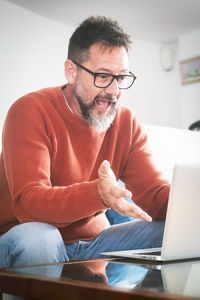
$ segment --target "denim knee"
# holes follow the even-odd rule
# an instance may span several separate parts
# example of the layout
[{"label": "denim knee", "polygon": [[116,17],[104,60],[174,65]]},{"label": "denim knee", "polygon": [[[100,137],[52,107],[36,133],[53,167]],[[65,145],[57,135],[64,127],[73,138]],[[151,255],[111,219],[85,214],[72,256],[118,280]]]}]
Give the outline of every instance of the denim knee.
[{"label": "denim knee", "polygon": [[48,263],[56,262],[60,262],[68,260],[66,252],[64,243],[61,235],[58,229],[51,225],[45,223],[39,222],[28,222],[16,226],[0,237],[0,265],[5,264],[5,266],[9,266],[26,265]]}]

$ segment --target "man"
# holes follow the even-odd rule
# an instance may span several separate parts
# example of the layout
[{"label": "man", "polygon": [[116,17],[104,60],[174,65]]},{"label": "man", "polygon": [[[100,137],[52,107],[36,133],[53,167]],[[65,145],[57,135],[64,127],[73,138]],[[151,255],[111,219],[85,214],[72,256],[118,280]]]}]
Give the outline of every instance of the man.
[{"label": "man", "polygon": [[[67,84],[61,87],[48,88],[26,95],[14,103],[8,112],[3,133],[3,148],[0,160],[0,235],[0,266],[9,266],[56,262],[78,259],[100,257],[100,252],[129,249],[161,246],[164,222],[157,222],[165,219],[169,190],[169,184],[161,178],[161,174],[156,170],[147,147],[147,138],[135,115],[128,109],[118,103],[124,89],[130,88],[136,78],[129,68],[128,52],[131,44],[129,37],[116,22],[104,17],[91,17],[84,21],[73,34],[69,42],[68,57],[65,66]],[[130,222],[111,227],[105,215],[106,210],[111,208],[121,214],[144,220]],[[120,188],[117,184],[119,177],[126,185],[127,189]],[[127,202],[123,197],[132,197],[134,203]]]}]

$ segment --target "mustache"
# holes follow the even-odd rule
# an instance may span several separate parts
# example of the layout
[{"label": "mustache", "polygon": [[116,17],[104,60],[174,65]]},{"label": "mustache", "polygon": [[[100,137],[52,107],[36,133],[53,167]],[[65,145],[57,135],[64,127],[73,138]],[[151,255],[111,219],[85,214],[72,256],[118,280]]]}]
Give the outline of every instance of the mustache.
[{"label": "mustache", "polygon": [[104,94],[106,95],[101,94],[99,96],[98,94],[95,98],[95,102],[97,100],[105,99],[109,101],[110,102],[115,102],[113,103],[117,102],[117,98],[116,97],[111,95],[112,94]]}]

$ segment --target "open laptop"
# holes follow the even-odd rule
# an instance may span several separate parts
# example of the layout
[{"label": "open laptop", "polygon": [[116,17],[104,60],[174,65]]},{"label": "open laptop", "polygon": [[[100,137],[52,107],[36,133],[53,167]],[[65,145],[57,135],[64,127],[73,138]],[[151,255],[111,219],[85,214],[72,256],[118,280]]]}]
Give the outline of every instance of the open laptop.
[{"label": "open laptop", "polygon": [[200,258],[200,235],[199,231],[200,227],[200,162],[193,163],[178,164],[175,165],[173,175],[167,211],[163,240],[161,248],[157,248],[134,250],[107,252],[101,253],[105,255],[129,258],[133,258],[158,261],[166,261],[181,260],[195,258]]}]

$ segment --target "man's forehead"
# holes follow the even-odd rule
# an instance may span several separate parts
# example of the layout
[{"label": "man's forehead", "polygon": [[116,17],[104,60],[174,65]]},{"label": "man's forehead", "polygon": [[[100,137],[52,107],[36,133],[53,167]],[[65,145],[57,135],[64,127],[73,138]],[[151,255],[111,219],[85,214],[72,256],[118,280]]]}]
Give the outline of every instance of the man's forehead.
[{"label": "man's forehead", "polygon": [[117,71],[125,70],[129,69],[129,61],[128,54],[125,48],[123,47],[109,47],[103,44],[97,43],[92,46],[91,47],[89,53],[87,62],[93,67],[95,66],[97,69],[102,67],[106,67],[109,70],[119,72]]}]

